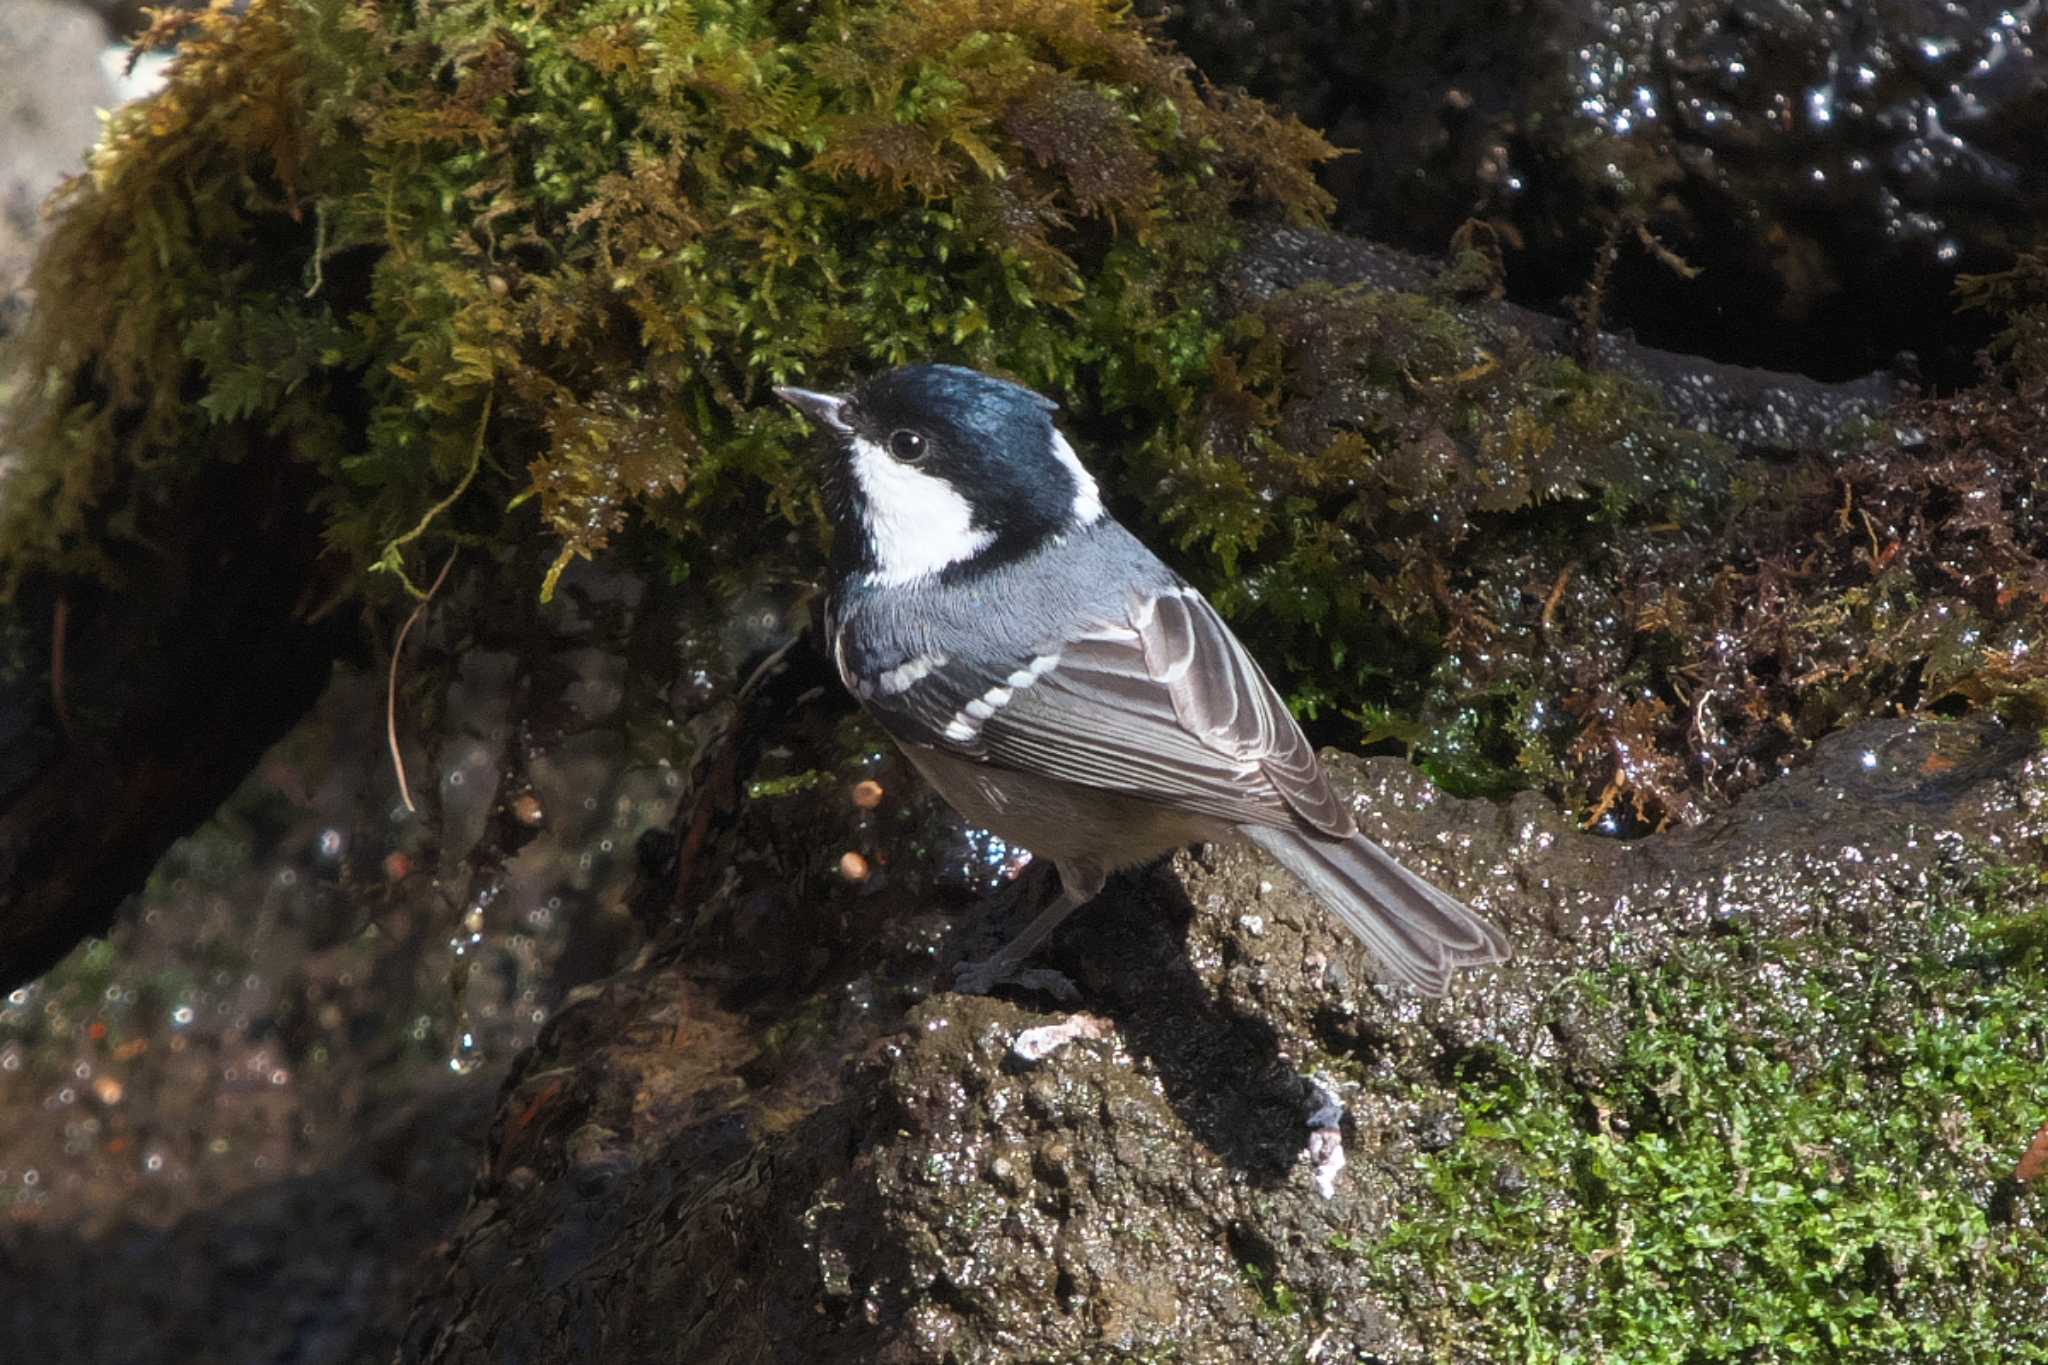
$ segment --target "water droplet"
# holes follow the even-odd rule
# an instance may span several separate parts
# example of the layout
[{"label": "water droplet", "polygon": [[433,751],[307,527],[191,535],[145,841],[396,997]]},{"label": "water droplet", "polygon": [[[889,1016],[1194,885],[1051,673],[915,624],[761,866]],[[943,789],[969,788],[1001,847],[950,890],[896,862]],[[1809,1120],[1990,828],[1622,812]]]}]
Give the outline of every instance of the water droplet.
[{"label": "water droplet", "polygon": [[464,1030],[460,1035],[455,1049],[449,1059],[449,1069],[457,1074],[468,1074],[476,1070],[485,1061],[485,1056],[472,1031]]}]

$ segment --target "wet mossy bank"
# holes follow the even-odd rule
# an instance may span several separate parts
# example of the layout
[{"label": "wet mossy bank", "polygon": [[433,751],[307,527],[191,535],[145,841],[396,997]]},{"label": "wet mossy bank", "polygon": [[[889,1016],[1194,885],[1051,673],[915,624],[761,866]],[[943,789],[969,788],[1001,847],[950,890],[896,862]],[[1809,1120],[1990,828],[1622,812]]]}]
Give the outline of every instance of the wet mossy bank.
[{"label": "wet mossy bank", "polygon": [[[1693,822],[1793,762],[1829,728],[1896,709],[1992,710],[2023,726],[2041,717],[2042,654],[2024,648],[2048,602],[2035,483],[2041,457],[2037,364],[1956,403],[1886,419],[1886,382],[1824,387],[1774,376],[1761,406],[1700,398],[1743,383],[1734,373],[1501,310],[1482,233],[1439,275],[1409,267],[1377,284],[1339,240],[1287,231],[1322,211],[1311,171],[1330,151],[1313,133],[1205,85],[1115,5],[487,5],[359,6],[316,0],[164,20],[184,45],[168,90],[116,117],[90,174],[62,201],[34,281],[41,305],[15,365],[0,561],[14,592],[20,751],[98,748],[178,768],[161,735],[205,735],[226,650],[192,640],[297,639],[285,673],[308,677],[348,641],[347,608],[367,607],[371,639],[386,640],[451,554],[504,567],[546,593],[565,561],[598,552],[652,581],[730,601],[741,582],[815,574],[821,530],[796,421],[764,397],[779,379],[832,383],[902,359],[949,358],[1002,370],[1057,395],[1125,517],[1229,611],[1323,742],[1402,748],[1461,794],[1542,788],[1618,830]],[[169,835],[142,819],[129,834],[78,856],[93,868],[143,865]],[[63,908],[1,956],[34,969],[65,941]],[[67,791],[139,782],[118,763],[49,778]],[[24,850],[63,820],[0,833]],[[157,679],[146,698],[94,676],[101,674]],[[209,632],[161,627],[217,608]]]},{"label": "wet mossy bank", "polygon": [[[1742,1352],[1780,1340],[1846,1358],[2025,1359],[2041,1270],[2038,1193],[2001,1182],[2044,1109],[2039,960],[1984,921],[2038,912],[2038,782],[2021,751],[2041,721],[2043,312],[2024,272],[1991,289],[2014,341],[1980,390],[1890,412],[1887,386],[1757,381],[1785,405],[1719,403],[1736,375],[1503,311],[1480,242],[1435,272],[1374,279],[1340,239],[1313,237],[1315,137],[1200,84],[1109,5],[257,4],[246,21],[201,20],[168,98],[127,115],[57,224],[0,524],[20,625],[9,657],[35,753],[133,755],[134,699],[186,690],[214,708],[204,726],[146,711],[143,726],[194,746],[258,714],[218,681],[248,640],[315,639],[310,663],[394,633],[433,573],[457,557],[401,678],[399,724],[459,708],[458,645],[417,653],[462,600],[521,625],[564,556],[601,555],[599,611],[636,622],[623,647],[659,695],[723,699],[755,658],[619,604],[658,597],[739,637],[795,600],[820,558],[803,449],[764,387],[931,356],[997,367],[1057,394],[1123,515],[1221,601],[1327,742],[1407,748],[1445,785],[1507,805],[1443,803],[1389,758],[1366,771],[1391,835],[1515,929],[1522,962],[1420,1012],[1363,985],[1364,962],[1276,877],[1229,852],[1123,888],[1057,945],[1110,1029],[1024,1074],[1002,1058],[1020,1009],[932,996],[971,876],[905,772],[877,759],[807,646],[741,746],[710,743],[672,840],[649,841],[643,919],[670,935],[659,954],[563,1009],[506,1090],[476,1198],[416,1315],[411,1354],[719,1358],[1259,1358],[1368,1352],[1400,1358]],[[1352,1165],[1324,1205],[1299,1170],[1311,1073],[1345,1096]],[[2012,729],[1853,730],[1898,711],[2001,717]],[[1758,1285],[1711,1339],[1685,1304],[1730,1281]],[[6,847],[107,865],[103,846],[49,841],[47,820]],[[186,664],[115,646],[136,619],[181,643]],[[520,694],[504,728],[549,735],[558,705]],[[1572,833],[1584,821],[1681,831],[1625,846]],[[102,770],[77,792],[189,798]],[[153,596],[194,612],[254,602],[196,633]],[[490,870],[453,851],[434,874],[465,886]],[[877,809],[842,799],[856,779],[879,783]],[[90,805],[56,828],[108,833]],[[194,543],[197,505],[227,521]]]},{"label": "wet mossy bank", "polygon": [[[931,913],[943,858],[902,837],[881,883],[834,884],[830,849],[869,847],[878,832],[841,782],[757,802],[731,825],[724,883],[643,960],[564,1008],[508,1082],[471,1205],[409,1329],[406,1361],[572,1358],[834,1361],[1656,1360],[2024,1361],[2048,1359],[2048,1210],[2013,1171],[2048,1110],[2048,968],[2041,957],[2042,882],[2031,858],[2048,832],[2048,775],[2034,746],[1993,725],[1888,721],[1834,735],[1813,762],[1696,829],[1624,844],[1580,832],[1533,794],[1502,805],[1444,797],[1398,761],[1331,759],[1369,830],[1510,927],[1520,956],[1428,1004],[1370,985],[1359,949],[1297,888],[1247,851],[1213,847],[1118,884],[1058,938],[1048,959],[1077,978],[1093,1015],[1080,1038],[1032,1065],[1012,1052],[1020,1031],[1066,1019],[1014,1003],[929,993],[978,932]],[[1349,1163],[1319,1196],[1309,1159],[1310,1117],[1338,1096]],[[844,946],[795,960],[788,933]],[[895,771],[855,765],[843,777],[895,782]],[[892,795],[883,810],[914,817],[921,799]]]},{"label": "wet mossy bank", "polygon": [[90,171],[61,196],[31,282],[38,306],[9,366],[0,578],[8,591],[10,799],[0,838],[0,902],[34,910],[0,917],[0,974],[22,981],[106,917],[105,869],[139,872],[226,790],[167,793],[132,823],[102,831],[34,792],[148,791],[150,774],[178,770],[187,741],[246,758],[275,735],[259,670],[238,670],[233,640],[308,642],[276,671],[296,681],[357,640],[387,641],[451,556],[486,563],[544,596],[568,561],[606,551],[648,581],[730,602],[741,583],[816,571],[820,529],[798,421],[766,394],[781,379],[830,383],[902,359],[951,358],[1005,370],[1146,441],[1192,398],[1211,343],[1211,274],[1248,214],[1309,221],[1324,202],[1310,175],[1322,140],[1254,103],[1205,90],[1179,58],[1108,3],[1064,3],[362,5],[334,0],[257,0],[245,10],[165,15],[157,32],[181,45],[165,91],[115,115]]}]

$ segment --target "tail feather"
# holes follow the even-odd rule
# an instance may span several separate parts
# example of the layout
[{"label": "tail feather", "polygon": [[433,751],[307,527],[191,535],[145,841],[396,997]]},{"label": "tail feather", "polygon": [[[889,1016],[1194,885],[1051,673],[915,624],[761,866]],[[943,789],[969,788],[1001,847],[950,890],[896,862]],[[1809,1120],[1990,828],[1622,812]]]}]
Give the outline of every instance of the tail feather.
[{"label": "tail feather", "polygon": [[1240,831],[1304,882],[1373,954],[1388,974],[1431,996],[1444,994],[1451,971],[1459,967],[1507,960],[1511,950],[1502,933],[1459,901],[1409,871],[1378,845],[1361,835],[1340,841],[1289,829],[1245,826]]}]

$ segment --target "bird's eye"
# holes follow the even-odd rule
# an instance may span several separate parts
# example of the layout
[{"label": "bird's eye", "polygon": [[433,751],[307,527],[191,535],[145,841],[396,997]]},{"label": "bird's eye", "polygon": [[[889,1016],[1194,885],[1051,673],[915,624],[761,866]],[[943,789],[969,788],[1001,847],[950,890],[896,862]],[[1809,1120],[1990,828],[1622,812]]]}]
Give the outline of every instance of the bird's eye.
[{"label": "bird's eye", "polygon": [[927,446],[925,438],[917,432],[906,429],[898,429],[889,436],[889,448],[892,455],[902,461],[915,463],[926,454]]}]

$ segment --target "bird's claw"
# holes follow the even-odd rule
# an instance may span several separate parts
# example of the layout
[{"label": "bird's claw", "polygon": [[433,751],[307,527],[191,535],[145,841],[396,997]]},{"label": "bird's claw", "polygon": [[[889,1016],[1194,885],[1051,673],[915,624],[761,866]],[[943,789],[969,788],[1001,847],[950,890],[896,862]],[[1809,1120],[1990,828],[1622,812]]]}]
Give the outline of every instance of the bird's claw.
[{"label": "bird's claw", "polygon": [[954,989],[962,994],[989,995],[999,986],[1014,986],[1026,990],[1042,992],[1065,1004],[1080,999],[1079,988],[1066,975],[1050,968],[1017,966],[1005,960],[1004,954],[999,953],[987,959],[959,964],[955,971]]}]

